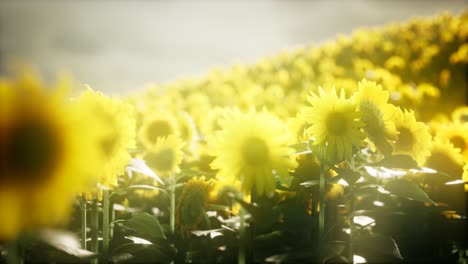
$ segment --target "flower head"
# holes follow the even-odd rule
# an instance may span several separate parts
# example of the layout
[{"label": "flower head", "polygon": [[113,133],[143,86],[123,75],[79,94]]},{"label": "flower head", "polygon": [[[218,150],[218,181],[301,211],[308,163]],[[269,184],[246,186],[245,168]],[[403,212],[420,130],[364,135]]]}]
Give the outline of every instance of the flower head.
[{"label": "flower head", "polygon": [[394,107],[394,114],[391,118],[395,124],[396,129],[399,133],[398,138],[393,144],[394,153],[399,154],[406,154],[412,156],[416,160],[419,165],[423,164],[426,158],[430,154],[431,136],[427,126],[421,122],[417,122],[413,110],[406,110],[402,111],[400,108]]},{"label": "flower head", "polygon": [[259,112],[251,111],[245,114],[238,111],[232,111],[227,114],[221,123],[222,129],[215,134],[210,143],[213,148],[213,154],[216,158],[211,164],[212,169],[219,169],[217,177],[230,179],[235,178],[241,181],[242,189],[245,193],[249,193],[254,190],[258,195],[273,195],[276,186],[275,173],[283,179],[286,179],[289,175],[289,170],[294,168],[298,165],[292,157],[294,150],[288,147],[290,140],[290,136],[287,129],[281,121],[270,114],[266,112]]},{"label": "flower head", "polygon": [[147,162],[148,166],[155,170],[158,175],[164,175],[168,176],[172,172],[176,173],[180,170],[178,166],[182,162],[183,156],[182,147],[183,149],[184,144],[179,138],[174,135],[170,135],[166,137],[159,137],[153,147],[147,150],[143,156],[143,159]]},{"label": "flower head", "polygon": [[102,185],[109,187],[117,185],[117,176],[123,175],[125,167],[131,159],[131,157],[128,151],[135,148],[135,128],[136,124],[133,109],[130,105],[118,99],[108,97],[101,93],[95,91],[89,88],[79,97],[79,104],[86,109],[87,113],[90,117],[88,126],[92,126],[96,133],[99,133],[99,150],[103,160],[100,168],[95,172],[98,178],[98,182]]},{"label": "flower head", "polygon": [[85,190],[92,180],[91,173],[98,165],[98,155],[95,147],[96,139],[93,131],[87,129],[84,117],[80,109],[65,98],[64,88],[69,88],[66,83],[59,84],[57,88],[49,90],[42,84],[37,76],[30,72],[25,72],[16,79],[12,80],[0,80],[0,208],[4,211],[0,228],[0,240],[13,238],[19,231],[63,223],[67,220],[71,207],[72,198],[79,192]]},{"label": "flower head", "polygon": [[178,200],[176,208],[176,224],[180,229],[183,237],[187,238],[191,231],[195,230],[200,227],[205,219],[207,206],[209,199],[209,194],[213,185],[210,181],[206,181],[204,177],[195,177],[185,183],[181,194]]},{"label": "flower head", "polygon": [[312,125],[306,131],[315,139],[314,144],[318,149],[318,155],[321,159],[325,159],[330,162],[337,162],[351,159],[353,152],[353,147],[359,147],[363,145],[364,133],[360,130],[364,125],[359,119],[360,115],[357,111],[355,106],[350,99],[346,99],[342,89],[339,97],[334,89],[328,94],[319,88],[319,95],[313,94],[307,99],[312,106],[304,108],[303,115],[304,120]]},{"label": "flower head", "polygon": [[448,141],[444,140],[436,139],[432,144],[430,150],[430,154],[425,161],[424,166],[428,167],[441,172],[448,174],[451,179],[460,179],[463,173],[463,157],[460,152],[460,150],[456,148]]},{"label": "flower head", "polygon": [[359,111],[362,115],[361,119],[365,124],[364,129],[372,143],[374,143],[377,149],[381,151],[384,155],[388,155],[392,152],[392,148],[388,141],[389,140],[396,140],[398,135],[394,124],[391,120],[391,113],[393,108],[388,104],[389,92],[383,90],[381,85],[363,79],[359,84],[359,90],[352,98],[354,102],[357,106]]}]

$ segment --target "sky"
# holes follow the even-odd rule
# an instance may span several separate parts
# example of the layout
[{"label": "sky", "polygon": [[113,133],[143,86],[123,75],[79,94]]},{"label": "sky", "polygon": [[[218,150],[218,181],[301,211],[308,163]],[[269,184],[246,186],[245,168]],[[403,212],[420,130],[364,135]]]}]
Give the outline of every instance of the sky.
[{"label": "sky", "polygon": [[68,71],[79,81],[108,94],[126,94],[142,89],[147,82],[164,83],[185,77],[202,75],[212,68],[225,68],[236,62],[253,63],[259,59],[296,46],[311,45],[334,39],[339,34],[349,34],[356,28],[381,26],[391,22],[403,22],[415,16],[432,16],[444,11],[458,13],[468,7],[468,0],[424,0],[402,1],[380,0],[334,1],[279,0],[275,1],[246,0],[230,1],[162,1],[90,1],[84,0],[74,1],[44,0],[28,1],[0,0],[0,72],[13,58],[29,62],[48,78],[52,78],[60,71]]}]

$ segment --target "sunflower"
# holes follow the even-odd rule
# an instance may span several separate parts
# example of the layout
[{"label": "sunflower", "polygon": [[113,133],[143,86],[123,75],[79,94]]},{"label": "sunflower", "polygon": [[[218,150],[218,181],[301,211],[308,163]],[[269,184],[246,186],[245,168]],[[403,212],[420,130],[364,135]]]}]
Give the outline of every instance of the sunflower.
[{"label": "sunflower", "polygon": [[365,123],[364,130],[367,134],[369,138],[384,155],[388,155],[392,152],[392,148],[388,141],[389,140],[396,140],[398,135],[394,123],[390,120],[392,107],[388,104],[389,92],[383,90],[381,85],[378,85],[374,82],[370,82],[364,79],[359,84],[359,90],[352,98],[362,115],[361,120]]},{"label": "sunflower", "polygon": [[443,140],[447,140],[452,143],[454,147],[460,149],[460,150],[464,157],[464,159],[468,161],[468,124],[466,123],[454,122],[456,123],[450,123],[446,125],[442,126],[438,126],[436,132],[436,138]]},{"label": "sunflower", "polygon": [[464,166],[463,157],[461,154],[459,149],[455,148],[449,141],[437,139],[433,141],[430,150],[430,154],[427,158],[424,164],[425,167],[428,167],[438,171],[443,172],[449,175],[450,179],[460,179],[463,173],[463,164]]},{"label": "sunflower", "polygon": [[395,154],[404,154],[412,156],[419,165],[423,164],[426,158],[430,154],[431,136],[428,128],[423,122],[417,122],[413,110],[406,110],[402,111],[399,107],[394,107],[394,112],[392,119],[395,124],[396,129],[399,133],[398,138],[392,145]]},{"label": "sunflower", "polygon": [[19,231],[65,223],[70,213],[72,199],[78,193],[84,190],[91,181],[91,171],[96,167],[98,160],[97,152],[94,146],[95,140],[93,131],[88,130],[79,108],[64,97],[68,88],[66,82],[59,83],[55,89],[46,88],[40,81],[38,76],[31,72],[24,72],[13,80],[0,80],[0,208],[4,211],[0,228],[0,240],[6,240],[13,239]]},{"label": "sunflower", "polygon": [[139,134],[138,135],[140,140],[146,148],[151,148],[155,145],[159,138],[178,134],[178,130],[177,121],[172,115],[164,114],[158,112],[144,117],[143,123],[139,130]]},{"label": "sunflower", "polygon": [[351,159],[353,154],[353,147],[358,147],[363,146],[364,133],[359,129],[365,125],[359,120],[360,114],[356,111],[356,107],[350,99],[345,99],[344,91],[342,89],[339,97],[334,87],[329,95],[320,88],[319,95],[313,94],[307,99],[313,107],[305,107],[302,114],[305,121],[312,125],[307,128],[307,133],[315,139],[313,144],[317,147],[319,157],[332,163]]},{"label": "sunflower", "polygon": [[288,127],[295,135],[295,141],[298,142],[306,142],[309,140],[308,136],[306,132],[308,125],[303,119],[298,116],[297,116],[293,118],[289,118],[285,121]]},{"label": "sunflower", "polygon": [[175,215],[176,219],[176,225],[181,231],[182,237],[187,238],[189,237],[191,231],[200,228],[207,216],[206,212],[209,199],[209,195],[212,188],[212,183],[205,180],[205,177],[193,177],[192,179],[185,183],[180,196],[177,202]]},{"label": "sunflower", "polygon": [[182,162],[183,156],[182,147],[183,149],[184,144],[176,135],[170,135],[166,137],[159,137],[156,142],[154,146],[147,150],[147,152],[143,154],[143,160],[145,160],[149,167],[155,170],[156,173],[161,176],[163,175],[167,176],[174,172],[179,172],[180,170],[178,166]]},{"label": "sunflower", "polygon": [[88,125],[93,127],[93,129],[99,133],[99,151],[104,161],[95,173],[99,184],[109,187],[117,185],[117,176],[123,174],[125,167],[131,159],[131,157],[128,151],[135,148],[135,129],[136,123],[134,113],[134,109],[129,104],[117,99],[108,97],[101,93],[93,90],[89,86],[86,91],[82,93],[78,100],[79,104],[86,108],[89,116],[93,116]]},{"label": "sunflower", "polygon": [[235,110],[227,113],[221,123],[222,129],[209,139],[209,144],[212,148],[213,154],[216,158],[211,164],[212,169],[219,169],[216,177],[221,178],[230,179],[234,178],[241,181],[242,189],[247,195],[253,191],[260,196],[265,195],[269,196],[273,195],[275,188],[275,179],[274,172],[284,180],[289,176],[288,170],[293,169],[298,165],[292,157],[294,150],[288,147],[291,138],[288,131],[281,121],[267,112],[256,112],[252,110],[245,114]]},{"label": "sunflower", "polygon": [[453,111],[451,115],[454,122],[459,122],[464,123],[468,122],[468,106],[460,106]]}]

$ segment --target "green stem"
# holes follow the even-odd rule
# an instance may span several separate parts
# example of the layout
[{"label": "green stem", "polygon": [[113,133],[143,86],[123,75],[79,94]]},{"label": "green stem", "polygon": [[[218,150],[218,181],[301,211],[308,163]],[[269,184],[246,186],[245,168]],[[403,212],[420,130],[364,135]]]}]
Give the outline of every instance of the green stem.
[{"label": "green stem", "polygon": [[175,174],[173,171],[171,174],[170,199],[170,229],[172,234],[176,233],[175,232],[175,191],[176,183]]},{"label": "green stem", "polygon": [[20,241],[16,240],[12,242],[8,245],[6,260],[6,263],[9,264],[20,264],[23,262],[21,257],[20,254],[21,250],[20,247],[19,242]]},{"label": "green stem", "polygon": [[246,262],[246,256],[245,237],[245,210],[242,206],[240,209],[240,234],[239,243],[238,260],[238,264],[245,264]]},{"label": "green stem", "polygon": [[353,231],[354,221],[353,217],[354,207],[354,202],[353,185],[350,185],[350,190],[351,198],[350,202],[349,217],[348,215],[350,225],[349,244],[349,261],[350,263],[354,263],[353,258],[354,258],[353,239]]},{"label": "green stem", "polygon": [[[99,227],[99,212],[98,201],[94,200],[92,205],[90,219],[91,230],[92,234],[91,241],[91,251],[97,254],[98,256],[99,250],[99,243],[98,239]],[[93,264],[98,264],[98,257],[97,257],[90,262]]]},{"label": "green stem", "polygon": [[326,210],[325,199],[325,166],[321,165],[320,173],[319,192],[319,199],[320,203],[319,208],[320,208],[319,217],[319,239],[322,240],[324,236],[325,232],[325,214]]},{"label": "green stem", "polygon": [[110,230],[109,212],[110,213],[109,207],[110,203],[109,194],[109,190],[105,189],[107,190],[103,190],[103,209],[102,207],[103,213],[102,223],[103,241],[103,250],[104,254],[107,254],[109,248]]},{"label": "green stem", "polygon": [[81,241],[82,247],[83,249],[87,249],[87,205],[86,199],[84,195],[83,194],[80,200],[81,218]]}]

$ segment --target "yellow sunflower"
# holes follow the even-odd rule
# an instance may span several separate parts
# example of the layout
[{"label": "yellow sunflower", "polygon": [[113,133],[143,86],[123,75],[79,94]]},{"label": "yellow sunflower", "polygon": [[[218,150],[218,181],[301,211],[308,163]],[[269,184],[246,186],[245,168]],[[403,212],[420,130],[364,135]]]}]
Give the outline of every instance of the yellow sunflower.
[{"label": "yellow sunflower", "polygon": [[461,107],[457,107],[452,113],[452,120],[455,122],[459,122],[464,123],[468,122],[468,106],[459,106]]},{"label": "yellow sunflower", "polygon": [[413,110],[406,110],[402,111],[399,107],[394,107],[394,113],[392,119],[396,127],[396,129],[399,133],[398,138],[392,145],[395,154],[404,154],[412,156],[419,165],[423,164],[427,156],[430,154],[431,138],[428,127],[423,122],[417,122]]},{"label": "yellow sunflower", "polygon": [[425,161],[424,166],[448,174],[451,180],[460,179],[463,173],[463,167],[464,163],[463,161],[463,157],[458,149],[453,146],[450,142],[437,139],[433,141],[430,150],[430,154]]},{"label": "yellow sunflower", "polygon": [[306,142],[309,140],[308,136],[306,132],[308,125],[303,119],[298,116],[294,118],[289,118],[285,121],[288,127],[293,133],[295,135],[295,139],[293,139],[297,142]]},{"label": "yellow sunflower", "polygon": [[391,120],[391,112],[393,108],[388,104],[389,92],[383,90],[381,85],[363,79],[359,84],[359,90],[352,98],[362,115],[361,120],[365,123],[364,130],[367,134],[369,138],[375,145],[377,149],[385,155],[389,155],[392,151],[392,147],[387,140],[396,140],[398,136],[394,123]]},{"label": "yellow sunflower", "polygon": [[104,161],[99,168],[95,172],[99,184],[109,187],[117,185],[117,177],[123,174],[126,166],[132,158],[128,151],[135,148],[135,129],[136,123],[134,114],[134,110],[131,105],[115,98],[110,98],[99,92],[93,90],[88,86],[86,91],[82,93],[78,100],[80,104],[87,109],[89,116],[93,116],[88,125],[99,134],[99,151]]},{"label": "yellow sunflower", "polygon": [[177,122],[176,118],[171,115],[158,112],[144,117],[143,123],[139,130],[139,136],[138,134],[140,140],[146,148],[151,148],[155,145],[159,138],[178,134],[178,129]]},{"label": "yellow sunflower", "polygon": [[320,88],[319,95],[313,94],[308,99],[312,107],[305,107],[302,115],[305,121],[312,125],[307,128],[307,133],[314,138],[314,144],[317,148],[319,157],[333,163],[345,160],[350,160],[353,154],[353,147],[359,147],[363,146],[364,133],[359,129],[365,125],[359,120],[360,114],[356,111],[356,107],[350,99],[345,99],[344,91],[342,89],[339,97],[334,87],[329,95]]},{"label": "yellow sunflower", "polygon": [[245,114],[235,110],[228,113],[221,122],[222,129],[216,133],[214,137],[210,138],[210,146],[212,146],[213,154],[216,158],[211,164],[212,169],[219,169],[217,177],[229,179],[235,178],[241,181],[242,189],[246,194],[254,191],[260,196],[265,195],[269,196],[273,195],[276,185],[275,176],[274,172],[284,180],[289,176],[289,170],[294,168],[298,165],[292,157],[294,150],[288,147],[291,137],[288,131],[281,121],[267,112],[259,112],[251,111]]},{"label": "yellow sunflower", "polygon": [[146,151],[143,155],[143,160],[145,160],[149,167],[153,169],[160,176],[169,176],[173,172],[175,173],[180,171],[179,165],[182,161],[183,157],[182,147],[183,149],[184,144],[176,135],[170,135],[166,137],[158,137],[155,145]]},{"label": "yellow sunflower", "polygon": [[94,147],[95,143],[94,133],[85,126],[84,119],[79,108],[64,97],[68,88],[66,82],[60,83],[54,88],[50,89],[42,84],[38,76],[31,72],[24,72],[13,80],[0,80],[0,207],[3,211],[0,227],[0,240],[14,239],[18,232],[46,226],[66,223],[71,207],[72,200],[77,193],[84,190],[91,181],[90,171],[97,167],[98,156]]},{"label": "yellow sunflower", "polygon": [[438,126],[436,132],[436,138],[443,140],[447,140],[452,143],[454,147],[459,149],[463,155],[465,160],[468,161],[468,123],[463,123],[458,122],[454,123],[450,123],[443,126]]},{"label": "yellow sunflower", "polygon": [[175,214],[176,221],[176,225],[181,231],[182,237],[187,238],[189,237],[191,231],[201,228],[203,221],[207,218],[206,212],[209,199],[209,195],[212,188],[212,185],[211,181],[206,181],[204,177],[193,177],[192,179],[185,183],[180,196],[177,202]]}]

